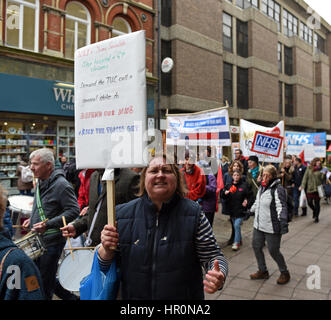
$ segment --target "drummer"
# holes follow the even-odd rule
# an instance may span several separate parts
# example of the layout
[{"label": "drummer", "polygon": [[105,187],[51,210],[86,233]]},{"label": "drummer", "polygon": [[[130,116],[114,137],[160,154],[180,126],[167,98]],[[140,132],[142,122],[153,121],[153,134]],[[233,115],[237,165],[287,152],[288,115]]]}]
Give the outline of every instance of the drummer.
[{"label": "drummer", "polygon": [[62,237],[60,229],[63,225],[62,215],[66,218],[66,223],[69,223],[78,217],[80,211],[74,191],[70,183],[66,180],[62,169],[54,169],[54,158],[53,153],[49,148],[44,148],[33,151],[30,156],[31,164],[31,169],[38,180],[35,192],[31,218],[23,223],[24,228],[32,226],[32,231],[42,234],[42,239],[47,250],[47,252],[35,261],[40,270],[45,290],[46,299],[51,301],[54,291],[58,262],[65,244],[66,239]]},{"label": "drummer", "polygon": [[[7,229],[3,226],[3,217],[5,212],[7,199],[6,198],[3,189],[0,184],[0,265],[2,265],[2,272],[0,269],[0,297],[5,300],[44,300],[44,298],[42,282],[39,270],[33,262],[22,250],[18,249],[11,239]],[[13,279],[13,270],[16,272],[20,272],[19,277],[15,276],[13,282],[9,281],[11,285],[7,284],[9,276]],[[20,279],[20,283],[15,283],[16,279]],[[12,266],[19,267],[14,269],[10,268]],[[9,273],[8,270],[12,270]]]}]

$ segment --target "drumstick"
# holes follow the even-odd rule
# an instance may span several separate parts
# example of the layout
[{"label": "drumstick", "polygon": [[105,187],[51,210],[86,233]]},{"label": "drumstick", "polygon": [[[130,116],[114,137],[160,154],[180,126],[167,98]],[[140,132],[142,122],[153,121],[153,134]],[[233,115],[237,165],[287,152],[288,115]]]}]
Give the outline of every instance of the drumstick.
[{"label": "drumstick", "polygon": [[[23,225],[12,225],[13,228],[24,228]],[[48,218],[44,220],[41,222],[45,222],[44,223],[50,219]]]},{"label": "drumstick", "polygon": [[[68,240],[70,252],[73,260],[74,260],[73,251],[71,245],[70,237],[68,236],[67,238]],[[67,226],[65,216],[62,216],[62,218],[64,226]]]},{"label": "drumstick", "polygon": [[64,250],[74,250],[72,251],[77,250],[92,250],[96,248],[94,247],[75,247],[73,248],[64,248]]}]

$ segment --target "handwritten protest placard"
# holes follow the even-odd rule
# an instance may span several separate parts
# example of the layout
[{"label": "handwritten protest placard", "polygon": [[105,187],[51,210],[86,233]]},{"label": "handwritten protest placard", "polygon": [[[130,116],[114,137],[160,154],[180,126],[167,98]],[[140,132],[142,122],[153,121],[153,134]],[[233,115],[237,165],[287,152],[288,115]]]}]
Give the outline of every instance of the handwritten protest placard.
[{"label": "handwritten protest placard", "polygon": [[75,125],[76,147],[76,160],[77,168],[117,168],[141,166],[145,164],[143,155],[146,143],[143,134],[146,129],[146,114],[145,31],[139,31],[132,33],[95,43],[79,49],[75,53]]}]

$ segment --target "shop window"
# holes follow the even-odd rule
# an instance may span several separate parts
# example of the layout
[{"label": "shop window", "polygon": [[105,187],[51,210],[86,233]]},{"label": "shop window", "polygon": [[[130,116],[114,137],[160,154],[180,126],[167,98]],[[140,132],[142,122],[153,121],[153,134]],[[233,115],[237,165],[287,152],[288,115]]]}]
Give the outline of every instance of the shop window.
[{"label": "shop window", "polygon": [[223,97],[224,103],[228,102],[229,106],[233,106],[233,67],[232,65],[227,63],[223,63]]},{"label": "shop window", "polygon": [[124,19],[120,17],[116,17],[113,21],[112,26],[113,28],[112,33],[112,37],[114,37],[130,33],[132,32],[130,24]]},{"label": "shop window", "polygon": [[285,35],[289,37],[296,36],[298,35],[298,19],[289,12],[288,11],[284,9],[283,12],[283,31]]},{"label": "shop window", "polygon": [[66,8],[66,12],[65,43],[65,58],[74,59],[74,51],[86,45],[90,44],[91,22],[91,18],[89,13],[87,9],[81,4],[77,2],[69,2]]},{"label": "shop window", "polygon": [[28,161],[30,152],[40,148],[47,147],[55,151],[57,143],[56,130],[56,122],[41,123],[41,122],[18,121],[2,120],[0,123],[0,183],[11,193],[17,191],[17,180],[16,169],[20,161],[24,158]]},{"label": "shop window", "polygon": [[6,46],[38,52],[39,26],[39,0],[8,0],[6,4],[6,29],[5,42]]},{"label": "shop window", "polygon": [[232,16],[224,12],[223,13],[223,49],[227,51],[232,52]]}]

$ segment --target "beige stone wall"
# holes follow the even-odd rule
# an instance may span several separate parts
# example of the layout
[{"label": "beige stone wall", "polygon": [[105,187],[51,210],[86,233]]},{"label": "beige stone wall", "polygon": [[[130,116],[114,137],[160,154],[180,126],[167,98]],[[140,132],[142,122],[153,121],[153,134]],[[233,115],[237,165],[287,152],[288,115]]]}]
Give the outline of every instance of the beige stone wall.
[{"label": "beige stone wall", "polygon": [[221,1],[209,0],[184,0],[172,0],[173,12],[174,15],[173,24],[178,24],[184,27],[218,41],[222,41],[222,5]]},{"label": "beige stone wall", "polygon": [[251,88],[250,93],[252,97],[252,101],[251,108],[259,109],[278,113],[279,100],[278,93],[279,89],[278,84],[278,77],[272,75],[262,71],[255,69],[251,69],[250,72],[252,76]]},{"label": "beige stone wall", "polygon": [[217,102],[222,102],[223,65],[221,57],[219,55],[183,42],[183,41],[174,40],[173,43],[173,56],[175,63],[175,67],[173,70],[173,94],[188,96],[201,99],[211,100]]},{"label": "beige stone wall", "polygon": [[[294,89],[295,91],[294,107],[295,113],[296,116],[308,120],[314,120],[314,99],[313,90],[300,85],[296,85]],[[304,123],[301,124],[304,125]]]}]

